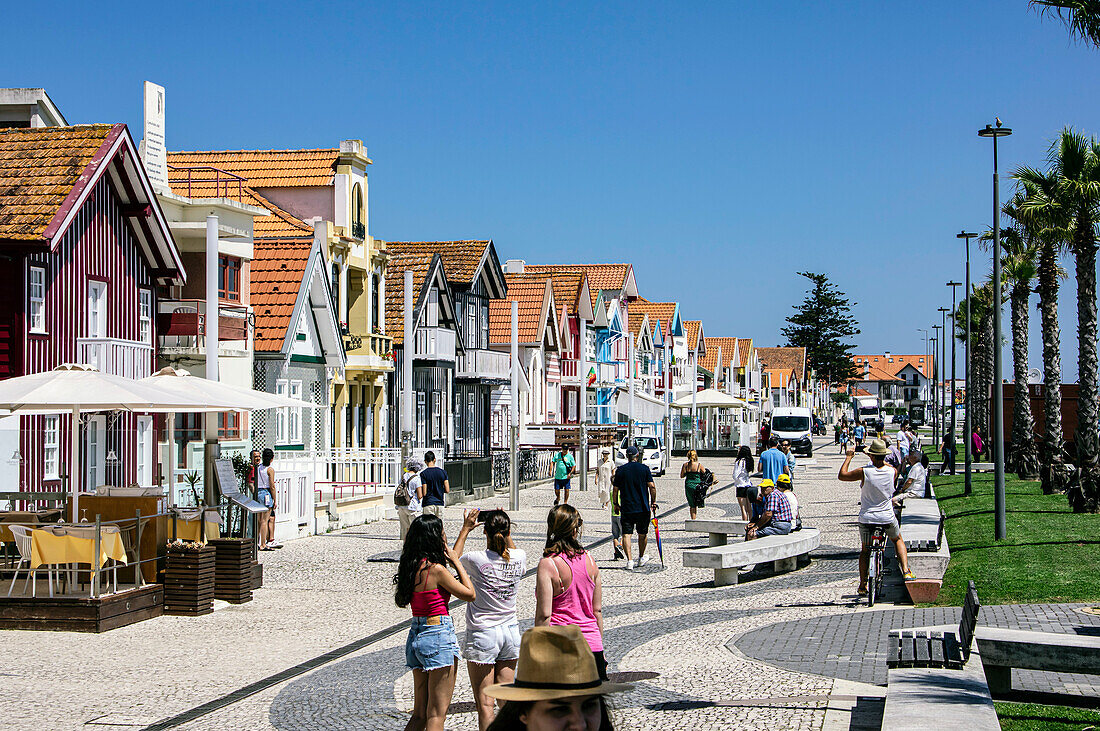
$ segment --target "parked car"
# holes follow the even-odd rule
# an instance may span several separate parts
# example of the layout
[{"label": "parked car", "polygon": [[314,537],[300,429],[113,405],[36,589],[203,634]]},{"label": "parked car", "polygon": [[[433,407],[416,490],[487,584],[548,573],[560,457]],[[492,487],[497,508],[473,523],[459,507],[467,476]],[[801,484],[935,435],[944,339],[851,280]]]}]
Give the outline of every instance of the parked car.
[{"label": "parked car", "polygon": [[[640,450],[642,457],[641,461],[649,467],[654,476],[664,475],[664,457],[662,440],[655,436],[634,436],[633,441],[634,445]],[[615,463],[617,467],[627,463],[625,452],[630,443],[630,437],[624,437],[615,453]]]},{"label": "parked car", "polygon": [[894,414],[891,418],[891,424],[899,424],[903,423],[908,417],[904,414]]}]

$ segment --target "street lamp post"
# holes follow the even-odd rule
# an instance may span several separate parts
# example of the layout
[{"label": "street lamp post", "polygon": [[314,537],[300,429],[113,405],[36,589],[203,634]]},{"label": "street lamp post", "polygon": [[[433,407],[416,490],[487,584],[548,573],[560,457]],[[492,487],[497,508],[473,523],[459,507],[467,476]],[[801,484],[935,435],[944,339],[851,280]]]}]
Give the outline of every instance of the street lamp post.
[{"label": "street lamp post", "polygon": [[932,329],[936,331],[936,335],[931,338],[932,348],[933,371],[932,392],[932,409],[933,441],[938,449],[939,439],[939,430],[938,407],[939,397],[937,391],[941,366],[938,355],[937,345],[940,340],[941,325],[932,325]]},{"label": "street lamp post", "polygon": [[956,384],[956,344],[957,340],[956,333],[957,326],[956,319],[956,312],[957,308],[956,297],[956,288],[963,284],[955,281],[949,281],[946,286],[951,287],[952,293],[951,324],[951,387],[949,399],[950,417],[950,430],[953,440],[956,432],[956,410],[954,401]]},{"label": "street lamp post", "polygon": [[997,138],[1011,135],[1012,130],[1003,126],[998,117],[994,126],[988,124],[977,132],[980,137],[990,137],[993,141],[993,227],[994,234],[993,247],[993,323],[994,327],[993,338],[994,365],[993,384],[993,421],[994,483],[995,540],[1006,539],[1006,511],[1003,420],[1002,355],[1001,314],[1002,305],[1001,294],[1001,260],[999,223],[1000,215]]},{"label": "street lamp post", "polygon": [[965,330],[966,331],[964,377],[966,385],[965,393],[964,436],[963,434],[965,462],[964,495],[970,495],[972,491],[971,475],[972,471],[972,451],[971,438],[972,434],[970,373],[971,363],[970,345],[971,339],[971,291],[970,268],[970,238],[976,238],[978,234],[962,230],[956,237],[966,239],[965,291],[966,295]]},{"label": "street lamp post", "polygon": [[[946,316],[949,309],[941,307],[937,309],[941,314],[941,352],[940,361],[942,365],[940,369],[941,381],[946,381],[947,374],[946,369],[946,347],[948,338],[952,336],[948,333],[946,326]],[[941,441],[947,434],[947,413],[946,415],[947,402],[946,387],[941,385],[941,409],[940,413],[941,425],[940,437]]]}]

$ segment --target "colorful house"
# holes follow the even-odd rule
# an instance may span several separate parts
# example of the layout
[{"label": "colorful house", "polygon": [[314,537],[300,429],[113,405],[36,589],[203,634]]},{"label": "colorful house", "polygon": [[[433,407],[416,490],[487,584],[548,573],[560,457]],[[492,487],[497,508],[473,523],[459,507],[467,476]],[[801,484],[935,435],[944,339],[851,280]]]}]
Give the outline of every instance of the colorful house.
[{"label": "colorful house", "polygon": [[[5,264],[0,267],[0,379],[41,372],[69,362],[88,363],[104,372],[134,378],[150,376],[155,364],[158,302],[166,298],[167,288],[186,284],[183,264],[165,217],[125,124],[38,127],[0,130],[0,245]],[[63,445],[75,426],[79,430],[82,474],[76,477],[87,491],[102,485],[155,484],[157,475],[153,417],[118,412],[85,415],[76,426],[67,415],[7,417],[0,426],[0,447],[9,484],[31,492],[61,490],[68,452]]]}]

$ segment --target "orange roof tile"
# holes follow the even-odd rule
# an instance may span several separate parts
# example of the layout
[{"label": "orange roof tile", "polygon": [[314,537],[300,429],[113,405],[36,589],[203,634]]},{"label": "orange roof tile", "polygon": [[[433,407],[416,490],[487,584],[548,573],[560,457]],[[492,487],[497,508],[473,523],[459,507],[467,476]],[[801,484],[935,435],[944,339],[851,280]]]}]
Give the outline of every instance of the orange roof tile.
[{"label": "orange roof tile", "polygon": [[802,347],[757,347],[756,351],[763,368],[783,368],[792,370],[799,381],[804,380],[806,365],[806,349]]},{"label": "orange roof tile", "polygon": [[743,367],[748,363],[753,347],[751,338],[738,339],[739,357],[739,361]]},{"label": "orange roof tile", "polygon": [[689,320],[683,322],[685,333],[687,346],[689,350],[695,350],[699,340],[699,333],[701,329],[701,320]]},{"label": "orange roof tile", "polygon": [[706,353],[699,361],[700,366],[713,373],[717,366],[718,348],[721,346],[723,367],[728,367],[731,360],[731,353],[738,351],[738,339],[727,337],[705,337]]},{"label": "orange roof tile", "polygon": [[911,355],[905,354],[890,354],[889,357],[885,353],[881,354],[852,355],[853,361],[859,366],[865,361],[869,362],[873,367],[877,367],[894,376],[907,366],[910,365],[917,369],[924,377],[931,378],[933,373],[934,357],[931,353],[927,356],[920,354]]},{"label": "orange roof tile", "polygon": [[656,328],[658,320],[663,330],[667,333],[676,309],[676,303],[670,302],[653,302],[640,297],[630,303],[629,308],[631,318],[636,313],[649,315],[651,327]]},{"label": "orange roof tile", "polygon": [[763,371],[769,378],[772,387],[786,388],[794,375],[794,370],[790,368],[770,368]]},{"label": "orange roof tile", "polygon": [[563,305],[568,315],[577,315],[579,299],[581,293],[582,285],[586,278],[584,274],[579,272],[554,271],[543,273],[550,278],[556,307],[560,310]]},{"label": "orange roof tile", "polygon": [[603,290],[620,290],[625,287],[631,264],[580,264],[558,265],[525,265],[525,273],[530,273],[547,275],[556,272],[567,272],[582,273],[587,275],[591,298],[591,306],[595,306],[599,292]]},{"label": "orange roof tile", "polygon": [[[634,306],[631,306],[628,315],[628,331],[634,334],[636,342],[640,337],[643,323],[646,319],[648,313],[642,312],[635,312]],[[653,328],[655,324],[654,318],[650,317],[647,323],[647,328],[652,339]]]},{"label": "orange roof tile", "polygon": [[480,264],[487,248],[491,245],[491,240],[459,240],[457,241],[424,241],[408,242],[388,241],[387,245],[391,253],[404,254],[440,254],[447,279],[453,283],[472,286]]},{"label": "orange roof tile", "polygon": [[413,271],[413,303],[415,307],[428,272],[434,258],[434,254],[424,253],[406,253],[404,254],[392,254],[386,269],[386,285],[385,304],[386,332],[391,337],[394,346],[402,346],[404,334],[404,272],[408,269]]},{"label": "orange roof tile", "polygon": [[849,379],[849,381],[867,381],[890,382],[897,382],[902,380],[888,371],[874,364],[870,364],[866,370],[863,366],[863,364],[859,364],[856,376]]},{"label": "orange roof tile", "polygon": [[173,193],[193,199],[210,198],[227,198],[244,204],[266,209],[271,213],[254,217],[254,238],[268,238],[299,237],[305,235],[312,235],[314,228],[303,220],[284,210],[245,184],[239,187],[235,184],[227,187],[223,181],[220,185],[211,180],[192,180],[188,183],[185,171],[170,170],[169,183]]},{"label": "orange roof tile", "polygon": [[19,240],[40,240],[48,225],[114,130],[123,126],[102,124],[59,127],[9,129],[0,130],[0,239]]},{"label": "orange roof tile", "polygon": [[253,258],[250,268],[250,302],[255,314],[254,349],[261,352],[279,352],[284,343],[312,249],[312,237],[295,239],[291,238],[255,240],[253,248]]},{"label": "orange roof tile", "polygon": [[302,150],[249,150],[170,152],[167,157],[169,166],[210,166],[246,178],[248,185],[255,188],[276,187],[311,187],[328,186],[333,183],[336,162],[340,153],[338,149],[306,149]]},{"label": "orange roof tile", "polygon": [[490,328],[490,344],[511,344],[511,302],[515,300],[518,304],[518,343],[538,343],[540,338],[543,308],[547,298],[552,296],[552,288],[548,288],[549,279],[545,276],[526,273],[522,274],[506,273],[507,297],[502,300],[496,299],[490,300],[489,306]]}]

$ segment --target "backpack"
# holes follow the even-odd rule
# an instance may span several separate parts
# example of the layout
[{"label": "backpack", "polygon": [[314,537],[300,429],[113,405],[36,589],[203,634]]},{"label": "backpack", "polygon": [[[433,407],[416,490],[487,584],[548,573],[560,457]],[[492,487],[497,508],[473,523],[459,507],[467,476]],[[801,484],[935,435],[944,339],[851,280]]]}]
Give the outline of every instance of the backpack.
[{"label": "backpack", "polygon": [[410,477],[416,473],[411,473],[404,477],[395,489],[393,495],[393,500],[395,507],[407,507],[410,503],[410,496],[408,488],[408,484]]},{"label": "backpack", "polygon": [[715,484],[716,480],[715,476],[710,469],[704,469],[703,475],[698,488],[704,498],[711,487]]}]

